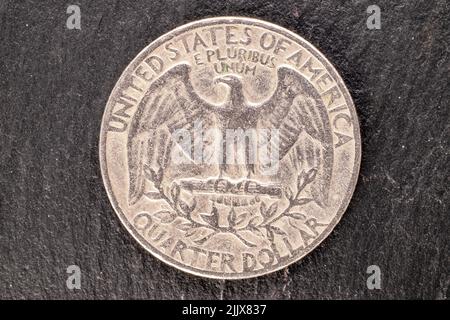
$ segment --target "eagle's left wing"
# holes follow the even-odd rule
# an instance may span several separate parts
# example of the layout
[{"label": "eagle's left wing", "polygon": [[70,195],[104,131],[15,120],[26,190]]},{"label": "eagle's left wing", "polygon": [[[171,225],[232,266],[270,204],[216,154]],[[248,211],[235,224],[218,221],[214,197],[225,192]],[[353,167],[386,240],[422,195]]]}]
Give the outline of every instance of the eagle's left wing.
[{"label": "eagle's left wing", "polygon": [[278,148],[280,161],[289,154],[298,170],[308,171],[312,169],[317,171],[315,178],[311,185],[312,196],[317,203],[322,206],[327,204],[331,175],[333,155],[332,137],[329,120],[325,106],[317,92],[308,81],[295,71],[287,67],[279,67],[278,72],[278,85],[272,97],[260,107],[258,128],[278,129],[279,137]]}]

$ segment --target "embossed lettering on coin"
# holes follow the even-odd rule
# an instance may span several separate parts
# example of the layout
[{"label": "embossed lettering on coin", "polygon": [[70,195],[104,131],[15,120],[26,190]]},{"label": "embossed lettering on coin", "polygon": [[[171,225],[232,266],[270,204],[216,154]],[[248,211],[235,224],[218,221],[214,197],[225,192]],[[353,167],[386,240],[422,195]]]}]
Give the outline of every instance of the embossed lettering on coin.
[{"label": "embossed lettering on coin", "polygon": [[243,278],[257,276],[283,268],[307,254],[328,235],[340,219],[348,204],[356,183],[360,159],[360,139],[358,123],[353,103],[344,83],[330,63],[313,46],[297,35],[273,24],[253,19],[225,17],[202,20],[177,28],[153,42],[132,61],[117,83],[109,99],[103,119],[100,146],[102,173],[110,199],[123,224],[146,249],[165,262],[182,270],[206,277],[223,278]]}]

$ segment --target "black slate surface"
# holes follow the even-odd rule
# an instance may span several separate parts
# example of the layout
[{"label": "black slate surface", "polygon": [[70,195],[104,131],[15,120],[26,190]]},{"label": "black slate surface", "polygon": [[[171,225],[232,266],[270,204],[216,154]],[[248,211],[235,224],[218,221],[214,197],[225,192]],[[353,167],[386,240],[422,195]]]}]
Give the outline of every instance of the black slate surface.
[{"label": "black slate surface", "polygon": [[[138,298],[161,299],[270,299],[336,298],[343,299],[415,298],[444,299],[449,298],[449,90],[449,23],[450,5],[448,1],[228,1],[151,1],[147,0],[99,1],[2,1],[0,6],[0,298],[13,299],[33,298],[92,299]],[[329,238],[318,248],[301,261],[280,272],[254,279],[239,281],[206,280],[185,274],[162,263],[142,249],[122,227],[107,198],[101,179],[98,156],[98,142],[101,118],[108,96],[121,73],[138,52],[157,37],[186,22],[217,15],[237,15],[261,18],[283,26],[306,38],[323,52],[341,73],[353,97],[359,116],[363,141],[363,154],[360,178],[350,207]],[[382,269],[382,290],[368,290],[366,286],[366,267],[375,264]],[[66,267],[73,264],[80,266],[82,273],[82,290],[66,289]],[[82,15],[82,30],[66,29],[67,9],[68,4],[79,4]],[[367,6],[377,4],[381,9],[381,30],[367,30]]]}]

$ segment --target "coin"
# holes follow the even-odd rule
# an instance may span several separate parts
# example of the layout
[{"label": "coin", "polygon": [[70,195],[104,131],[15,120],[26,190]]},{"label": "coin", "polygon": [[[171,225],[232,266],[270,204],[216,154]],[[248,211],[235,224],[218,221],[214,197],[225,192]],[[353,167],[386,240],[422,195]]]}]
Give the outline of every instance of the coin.
[{"label": "coin", "polygon": [[312,251],[334,228],[347,208],[356,184],[360,161],[360,133],[355,107],[343,81],[333,66],[315,47],[299,36],[277,25],[254,19],[235,17],[218,17],[192,22],[167,33],[150,44],[127,67],[115,86],[107,103],[102,123],[100,141],[100,158],[103,180],[112,205],[124,226],[142,246],[159,259],[179,269],[200,276],[223,279],[235,279],[259,276],[284,268]]}]

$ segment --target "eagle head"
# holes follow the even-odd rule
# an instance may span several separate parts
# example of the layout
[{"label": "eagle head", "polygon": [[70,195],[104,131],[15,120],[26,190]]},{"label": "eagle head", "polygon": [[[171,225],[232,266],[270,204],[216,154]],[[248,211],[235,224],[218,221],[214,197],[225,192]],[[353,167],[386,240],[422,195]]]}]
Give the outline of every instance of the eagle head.
[{"label": "eagle head", "polygon": [[237,109],[242,108],[245,103],[244,98],[241,77],[231,74],[220,76],[214,79],[214,84],[222,83],[226,84],[230,89],[228,97],[228,103],[229,107],[233,109]]}]

